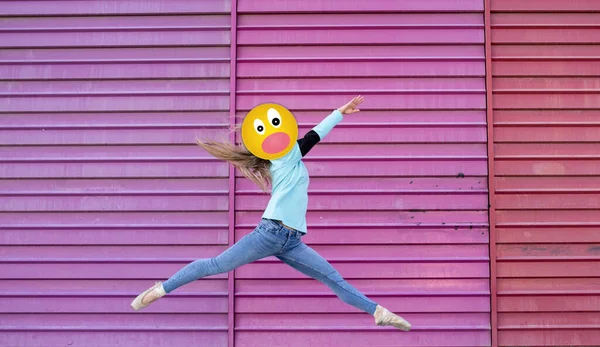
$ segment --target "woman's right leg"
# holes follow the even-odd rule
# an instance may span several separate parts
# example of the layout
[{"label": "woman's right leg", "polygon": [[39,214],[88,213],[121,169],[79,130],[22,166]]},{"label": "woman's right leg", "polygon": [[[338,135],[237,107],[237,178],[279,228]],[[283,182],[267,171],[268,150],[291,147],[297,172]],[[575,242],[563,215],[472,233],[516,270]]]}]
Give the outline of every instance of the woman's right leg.
[{"label": "woman's right leg", "polygon": [[282,246],[264,237],[258,230],[265,227],[265,223],[261,223],[253,232],[245,236],[236,243],[219,255],[213,258],[200,259],[188,264],[163,283],[164,290],[167,294],[186,284],[204,277],[231,271],[241,266],[275,254]]}]

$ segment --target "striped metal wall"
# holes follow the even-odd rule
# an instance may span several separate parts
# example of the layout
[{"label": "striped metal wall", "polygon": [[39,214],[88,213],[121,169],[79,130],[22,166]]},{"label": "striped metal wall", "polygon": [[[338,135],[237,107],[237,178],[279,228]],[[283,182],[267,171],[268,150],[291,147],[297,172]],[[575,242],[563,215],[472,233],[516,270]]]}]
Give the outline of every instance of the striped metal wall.
[{"label": "striped metal wall", "polygon": [[600,346],[600,174],[600,57],[600,1],[491,0],[494,162],[495,208],[494,213],[497,249],[498,341],[500,346]]},{"label": "striped metal wall", "polygon": [[226,275],[191,284],[142,313],[133,313],[129,305],[131,299],[155,280],[166,278],[192,259],[218,254],[228,246],[228,165],[214,160],[194,145],[196,135],[227,135],[229,111],[230,5],[228,1],[155,0],[151,1],[0,1],[0,178],[0,346],[124,346],[225,346],[228,342],[228,288]]},{"label": "striped metal wall", "polygon": [[[275,2],[207,0],[53,1],[1,1],[0,12],[0,201],[0,346],[162,346],[166,345],[245,346],[486,346],[490,345],[490,304],[483,0],[375,1],[283,1]],[[408,334],[374,326],[372,318],[338,301],[326,287],[268,259],[227,274],[189,284],[141,313],[130,312],[130,299],[154,281],[166,278],[190,260],[215,255],[255,226],[268,197],[194,145],[194,136],[232,138],[226,128],[237,113],[240,119],[255,103],[277,101],[294,110],[303,134],[336,107],[359,92],[368,98],[362,113],[349,117],[305,159],[312,177],[306,242],[330,260],[350,282],[380,303],[406,316],[416,327]]]},{"label": "striped metal wall", "polygon": [[[304,159],[311,175],[307,242],[332,263],[354,285],[381,304],[404,314],[416,327],[409,335],[374,326],[372,317],[342,303],[324,285],[307,278],[272,258],[235,270],[235,346],[488,346],[490,342],[490,315],[487,210],[487,184],[483,1],[286,1],[274,2],[237,0],[236,105],[239,122],[250,108],[261,102],[278,102],[293,110],[303,135],[326,115],[359,92],[367,96],[362,113],[348,117]],[[268,198],[248,181],[239,177],[236,183],[236,235],[237,239],[254,229]]]}]

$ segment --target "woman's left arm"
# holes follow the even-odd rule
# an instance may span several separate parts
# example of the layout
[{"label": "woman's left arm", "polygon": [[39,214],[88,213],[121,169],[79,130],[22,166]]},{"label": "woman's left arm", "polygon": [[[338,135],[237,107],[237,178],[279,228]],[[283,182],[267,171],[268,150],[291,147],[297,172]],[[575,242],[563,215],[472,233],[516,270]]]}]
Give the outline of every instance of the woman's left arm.
[{"label": "woman's left arm", "polygon": [[364,101],[364,97],[359,95],[351,100],[351,101],[335,110],[310,131],[301,139],[297,140],[303,157],[312,149],[312,147],[325,138],[325,137],[337,124],[343,120],[343,116],[354,113],[359,112],[358,106]]}]

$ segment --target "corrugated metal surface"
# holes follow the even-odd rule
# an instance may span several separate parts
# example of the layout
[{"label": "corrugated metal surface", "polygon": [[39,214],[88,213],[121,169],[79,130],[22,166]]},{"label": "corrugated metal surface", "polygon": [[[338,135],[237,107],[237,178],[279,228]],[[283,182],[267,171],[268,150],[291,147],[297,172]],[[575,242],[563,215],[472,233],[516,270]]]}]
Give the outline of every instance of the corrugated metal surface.
[{"label": "corrugated metal surface", "polygon": [[227,134],[229,103],[230,1],[3,1],[0,5],[0,113],[0,205],[1,251],[0,270],[0,346],[199,346],[227,346],[227,280],[225,275],[193,283],[141,313],[133,313],[128,305],[132,298],[156,279],[166,278],[190,260],[220,252],[228,245],[228,165],[215,161],[193,144],[195,135]]},{"label": "corrugated metal surface", "polygon": [[600,1],[524,1],[492,0],[492,28],[496,207],[499,331],[499,346],[596,346],[600,344],[600,268],[598,264],[600,247],[600,158],[598,154],[600,135],[600,62],[600,37],[599,22]]},{"label": "corrugated metal surface", "polygon": [[[307,242],[330,261],[350,282],[380,303],[406,315],[416,328],[407,334],[374,326],[372,318],[341,302],[323,285],[300,274],[271,258],[238,269],[235,276],[236,346],[488,346],[490,342],[490,320],[487,206],[483,2],[479,0],[455,1],[290,1],[268,2],[238,0],[237,103],[240,122],[246,111],[260,102],[278,102],[295,111],[302,135],[333,109],[360,92],[367,97],[361,114],[347,117],[305,160],[311,176]],[[248,181],[240,178],[236,183],[236,233],[237,239],[254,228],[268,199]]]}]

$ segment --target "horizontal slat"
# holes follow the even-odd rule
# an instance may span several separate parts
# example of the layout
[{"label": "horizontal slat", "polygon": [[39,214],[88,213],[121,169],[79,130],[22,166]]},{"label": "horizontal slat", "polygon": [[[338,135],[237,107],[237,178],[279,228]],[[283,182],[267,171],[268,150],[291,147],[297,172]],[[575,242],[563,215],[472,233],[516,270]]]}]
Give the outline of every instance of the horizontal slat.
[{"label": "horizontal slat", "polygon": [[574,192],[565,192],[561,194],[520,194],[516,195],[512,194],[508,194],[496,195],[496,208],[504,210],[507,209],[511,210],[520,209],[526,210],[535,209],[598,209],[600,205],[600,196],[599,192],[591,192],[584,194],[574,194]]},{"label": "horizontal slat", "polygon": [[499,331],[499,342],[506,346],[546,346],[550,347],[557,346],[593,346],[598,343],[598,336],[597,329],[578,329],[578,327],[570,327],[570,329],[552,330],[540,332],[541,331],[522,331],[518,330],[512,331]]},{"label": "horizontal slat", "polygon": [[[468,195],[464,195],[458,192],[455,194],[433,195],[391,195],[369,194],[354,195],[350,194],[338,195],[331,194],[314,196],[309,200],[308,209],[312,211],[345,210],[354,210],[358,211],[369,210],[373,211],[378,210],[411,211],[415,214],[422,213],[426,210],[483,210],[487,208],[487,194]],[[268,203],[269,196],[240,195],[238,193],[235,200],[236,209],[242,211],[262,211]],[[596,202],[596,199],[590,198],[590,204]],[[1,211],[11,207],[0,208]],[[14,203],[19,206],[18,200]],[[2,204],[2,199],[0,199],[0,204]],[[195,204],[190,204],[191,208]]]},{"label": "horizontal slat", "polygon": [[[248,314],[239,312],[236,316],[236,327],[238,330],[253,329],[268,329],[267,327],[278,327],[292,329],[300,326],[307,327],[322,327],[326,329],[333,329],[343,327],[356,329],[365,328],[371,328],[373,324],[373,318],[367,315],[360,313],[346,313],[316,314],[306,313],[282,314],[254,313]],[[489,324],[489,316],[479,313],[422,313],[406,314],[402,313],[403,318],[408,319],[415,327],[419,326],[419,330],[425,330],[439,328],[450,328],[454,327],[458,330],[477,329],[486,330],[485,323]]]},{"label": "horizontal slat", "polygon": [[390,3],[385,0],[374,0],[369,2],[365,2],[358,0],[352,0],[341,2],[320,1],[312,3],[306,3],[300,0],[291,0],[273,4],[269,4],[247,0],[240,0],[238,4],[238,10],[240,13],[249,12],[306,12],[310,13],[315,12],[380,12],[384,9],[389,12],[421,12],[425,11],[438,12],[452,12],[483,11],[483,4],[478,1],[472,0],[453,1],[439,0],[432,0],[425,3],[417,0],[412,0]]},{"label": "horizontal slat", "polygon": [[44,163],[5,164],[0,167],[0,177],[5,178],[67,178],[71,179],[86,178],[170,178],[228,177],[229,173],[228,163],[212,163],[204,161],[192,162],[187,161],[181,162],[174,161],[136,162],[100,162],[89,163],[81,162],[70,163],[66,162]]},{"label": "horizontal slat", "polygon": [[[136,296],[155,283],[150,280],[144,279],[111,279],[109,278],[96,280],[92,279],[77,279],[73,280],[67,279],[63,280],[57,279],[20,279],[12,280],[6,279],[2,280],[3,286],[2,296],[13,296],[30,297],[38,295],[42,296],[51,294],[65,296],[88,297],[124,296]],[[186,295],[197,295],[202,292],[207,295],[222,296],[227,292],[227,280],[222,278],[217,280],[213,277],[197,281],[193,281],[174,292],[169,296]]]},{"label": "horizontal slat", "polygon": [[214,111],[201,112],[195,111],[191,112],[149,112],[137,113],[133,112],[121,113],[95,113],[89,112],[67,113],[38,113],[16,114],[0,114],[0,129],[44,129],[48,130],[54,128],[71,129],[94,128],[107,129],[124,128],[128,129],[159,128],[178,128],[227,127],[229,121],[227,113]]},{"label": "horizontal slat", "polygon": [[558,109],[562,108],[569,109],[577,108],[584,109],[596,109],[600,108],[600,103],[599,90],[588,90],[583,94],[579,93],[575,94],[568,91],[562,92],[554,92],[550,93],[547,91],[535,94],[524,91],[515,90],[505,94],[495,94],[493,102],[503,109],[529,109],[533,108],[540,109]]},{"label": "horizontal slat", "polygon": [[[225,62],[229,60],[231,48],[223,46],[203,46],[201,47],[130,47],[108,48],[96,47],[92,48],[74,47],[48,48],[27,48],[3,49],[0,53],[0,62],[6,63],[10,62],[21,64],[61,62],[137,62],[143,61],[158,62],[174,62],[179,61],[184,62],[188,61],[200,63],[204,61],[216,62],[221,61]],[[88,16],[81,19],[86,20]]]},{"label": "horizontal slat", "polygon": [[[443,91],[435,92],[423,92],[411,92],[407,95],[400,97],[394,97],[394,94],[403,94],[391,92],[392,95],[372,95],[369,99],[369,108],[395,109],[393,108],[407,109],[484,109],[486,104],[483,91],[448,93]],[[313,108],[326,108],[342,102],[337,100],[348,97],[338,92],[337,95],[315,98],[315,95],[307,95],[286,93],[287,95],[276,95],[284,93],[277,93],[270,98],[272,102],[278,103],[292,109],[300,109],[308,107]],[[259,94],[257,95],[239,95],[236,97],[239,109],[250,109],[264,100],[264,96]],[[198,104],[202,107],[203,103],[198,100]],[[195,97],[197,100],[202,98]],[[169,102],[168,98],[165,103]],[[185,104],[180,107],[185,107]]]},{"label": "horizontal slat", "polygon": [[184,62],[147,63],[139,62],[106,64],[100,63],[72,63],[62,64],[58,63],[50,64],[43,63],[26,65],[18,64],[0,64],[0,74],[4,79],[19,80],[38,80],[42,78],[55,80],[72,79],[109,79],[142,78],[146,79],[155,78],[220,78],[229,77],[230,64],[226,62]]},{"label": "horizontal slat", "polygon": [[[361,93],[367,96],[370,90],[377,91],[383,91],[392,93],[396,92],[401,93],[405,92],[412,94],[420,90],[427,92],[434,90],[441,92],[446,91],[453,93],[464,91],[484,90],[484,79],[480,78],[362,78],[360,85]],[[347,78],[325,79],[307,79],[297,78],[277,79],[253,78],[251,79],[238,79],[236,94],[241,96],[247,92],[268,91],[275,93],[289,91],[297,92],[301,91],[305,92],[314,91],[316,84],[322,90],[326,91],[330,90],[337,93],[357,86],[353,86],[355,80]],[[372,98],[369,96],[369,103],[372,107]],[[196,86],[199,83],[194,82]],[[2,86],[0,83],[0,91]]]},{"label": "horizontal slat", "polygon": [[492,68],[492,72],[493,76],[570,76],[595,76],[600,75],[600,65],[593,61],[571,61],[567,58],[561,58],[560,60],[550,61],[498,61],[493,63]]},{"label": "horizontal slat", "polygon": [[[427,45],[423,46],[411,45],[388,45],[366,46],[362,45],[316,46],[242,46],[238,47],[237,57],[240,62],[248,59],[259,60],[268,60],[285,58],[299,60],[308,58],[331,59],[389,59],[397,61],[424,58],[443,60],[448,59],[458,60],[463,59],[484,59],[483,45],[473,45]],[[434,18],[429,15],[425,15],[429,18]],[[360,13],[361,17],[366,15]]]},{"label": "horizontal slat", "polygon": [[598,258],[600,261],[600,243],[591,243],[587,244],[525,244],[497,245],[497,257],[499,261],[504,260],[534,260],[544,258],[550,258],[558,260],[572,260]]},{"label": "horizontal slat", "polygon": [[166,338],[171,343],[181,345],[191,344],[200,345],[205,344],[211,346],[223,346],[227,345],[227,331],[175,331],[166,332],[160,331],[145,331],[141,333],[137,331],[56,331],[37,331],[25,332],[21,331],[7,332],[2,332],[4,339],[0,342],[0,346],[5,347],[9,347],[25,344],[30,347],[47,347],[49,343],[59,346],[66,346],[69,344],[76,346],[88,346],[96,344],[100,341],[114,347],[157,347],[163,345]]},{"label": "horizontal slat", "polygon": [[227,212],[139,212],[123,213],[113,212],[97,213],[75,212],[56,213],[50,214],[46,213],[26,212],[21,213],[0,213],[0,224],[4,230],[12,227],[25,228],[31,228],[40,227],[44,228],[59,227],[83,228],[88,227],[100,228],[115,227],[127,227],[131,228],[142,227],[156,228],[167,227],[195,227],[204,226],[221,227],[227,224]]},{"label": "horizontal slat", "polygon": [[36,211],[53,212],[76,211],[192,211],[227,211],[229,207],[228,198],[225,192],[220,194],[190,194],[183,195],[179,194],[163,195],[125,196],[121,195],[113,196],[26,196],[19,197],[15,196],[0,197],[0,211]]},{"label": "horizontal slat", "polygon": [[553,28],[543,28],[529,27],[527,28],[517,27],[515,28],[497,28],[492,30],[492,41],[496,44],[557,44],[561,43],[568,44],[596,44],[600,43],[600,27],[579,28],[575,27]]},{"label": "horizontal slat", "polygon": [[54,32],[50,31],[42,32],[0,32],[1,47],[116,47],[125,46],[129,47],[136,46],[192,46],[205,45],[209,46],[222,45],[229,45],[231,36],[228,29],[214,30],[206,30],[191,28],[184,30],[150,30],[145,28],[141,31],[125,30],[114,32],[115,28],[111,28],[107,32],[101,29],[92,31],[62,31]]},{"label": "horizontal slat", "polygon": [[491,20],[493,26],[512,25],[518,24],[533,25],[592,25],[597,24],[597,14],[589,12],[585,13],[575,13],[571,12],[555,13],[549,14],[544,12],[552,9],[550,6],[541,13],[530,12],[526,13],[518,12],[500,12],[492,13]]},{"label": "horizontal slat", "polygon": [[[338,178],[334,179],[321,177],[310,177],[309,193],[319,194],[332,193],[344,194],[354,192],[360,193],[371,192],[376,192],[383,195],[388,194],[401,193],[436,193],[434,192],[446,193],[450,191],[460,191],[465,190],[471,192],[483,192],[487,191],[487,179],[483,177],[466,177],[458,180],[454,177],[448,178],[418,177],[411,178],[383,177],[375,179],[359,177],[348,179]],[[242,193],[254,192],[258,193],[260,191],[253,182],[244,178],[237,178],[235,183],[236,191]],[[11,184],[0,181],[0,191],[4,189],[10,190]],[[316,151],[321,147],[317,146],[310,151]],[[354,148],[361,148],[361,145],[353,145]],[[395,145],[393,146],[402,148],[402,145]],[[451,148],[453,145],[443,145]],[[600,177],[597,182],[600,184]]]},{"label": "horizontal slat", "polygon": [[[600,123],[600,110],[528,110],[494,110],[495,125],[526,123],[535,123],[541,125],[550,125],[563,126],[573,124]],[[531,135],[535,135],[534,131]]]},{"label": "horizontal slat", "polygon": [[[220,28],[229,26],[231,23],[230,14],[200,15],[187,14],[172,16],[162,14],[158,16],[138,16],[128,15],[127,20],[123,20],[123,16],[67,16],[45,17],[5,17],[0,24],[0,31],[46,31],[50,30],[59,31],[76,31],[80,30],[84,31],[100,29],[105,29],[111,31],[125,31],[133,29],[158,29],[207,28],[216,27]],[[456,16],[458,20],[461,17]]]},{"label": "horizontal slat", "polygon": [[[576,142],[574,143],[501,143],[495,144],[495,152],[496,158],[507,159],[530,158],[554,158],[558,159],[565,158],[592,158],[596,156],[598,152],[596,143],[582,143]],[[566,180],[555,179],[559,185],[553,186],[559,190],[561,184]],[[582,182],[576,180],[572,185]],[[534,185],[537,186],[544,183],[539,183]],[[593,180],[587,184],[593,184]]]},{"label": "horizontal slat", "polygon": [[600,301],[597,295],[579,296],[573,296],[558,295],[554,296],[543,296],[503,297],[498,299],[498,312],[553,312],[576,311],[600,311]]},{"label": "horizontal slat", "polygon": [[600,177],[569,176],[563,177],[501,177],[496,179],[496,191],[499,193],[545,193],[549,192],[562,193],[571,192],[575,193],[586,192],[592,192],[600,190]]},{"label": "horizontal slat", "polygon": [[553,294],[576,295],[600,293],[600,278],[587,277],[585,278],[505,278],[499,279],[497,283],[498,287],[498,294],[503,296],[526,295],[538,295]]},{"label": "horizontal slat", "polygon": [[555,45],[551,44],[543,45],[520,45],[501,44],[492,46],[492,59],[497,62],[502,61],[531,61],[535,60],[542,61],[550,60],[550,61],[573,60],[593,61],[596,57],[600,55],[600,45]]},{"label": "horizontal slat", "polygon": [[146,228],[140,229],[130,228],[124,229],[116,227],[108,227],[101,229],[72,228],[67,225],[63,228],[56,226],[52,229],[35,228],[19,229],[3,229],[1,235],[0,244],[21,245],[105,245],[116,244],[125,245],[129,244],[138,245],[190,245],[213,244],[228,244],[228,231],[226,226],[215,227],[175,228],[166,227],[150,229]]},{"label": "horizontal slat", "polygon": [[94,112],[111,111],[177,111],[210,110],[225,111],[229,106],[229,98],[226,93],[220,92],[216,95],[202,95],[196,92],[189,95],[180,95],[176,92],[171,95],[162,92],[155,95],[149,95],[145,92],[138,96],[132,95],[126,96],[122,95],[104,96],[62,96],[58,95],[52,96],[8,97],[0,97],[0,107],[6,112],[80,112],[90,111]]},{"label": "horizontal slat", "polygon": [[559,176],[582,175],[596,176],[600,174],[600,159],[591,159],[555,160],[548,159],[546,160],[500,160],[496,161],[496,173],[500,176],[508,175],[539,176]]},{"label": "horizontal slat", "polygon": [[600,315],[593,312],[562,312],[559,314],[552,312],[539,312],[531,313],[520,312],[518,313],[500,313],[498,317],[500,330],[512,329],[524,331],[528,330],[551,329],[580,328],[588,328],[600,326]]},{"label": "horizontal slat", "polygon": [[[287,312],[294,313],[326,313],[355,312],[356,309],[351,306],[345,304],[335,297],[325,298],[294,298],[294,300],[289,300],[289,298],[276,297],[246,298],[235,298],[236,312],[245,313]],[[486,312],[489,308],[489,300],[485,296],[465,298],[463,297],[439,297],[434,301],[426,297],[391,297],[379,299],[377,296],[371,296],[371,299],[377,302],[385,301],[387,308],[393,311],[404,312]]]},{"label": "horizontal slat", "polygon": [[126,3],[116,0],[111,0],[99,2],[91,1],[55,0],[42,2],[36,1],[5,1],[2,10],[0,14],[4,16],[12,16],[35,15],[39,16],[48,15],[118,15],[141,14],[160,14],[162,15],[184,13],[182,14],[199,13],[229,13],[231,10],[230,0],[206,0],[201,3],[189,0],[150,0],[152,1],[139,0],[129,1]]},{"label": "horizontal slat", "polygon": [[353,28],[321,28],[315,33],[314,28],[306,29],[289,29],[285,27],[280,27],[276,30],[256,30],[245,28],[238,28],[238,45],[278,45],[351,44],[420,44],[424,43],[431,44],[482,44],[484,39],[482,27],[469,29],[457,28],[444,28],[444,35],[439,35],[439,29],[434,26],[430,29],[415,29],[409,26],[402,28],[387,29]]},{"label": "horizontal slat", "polygon": [[513,12],[527,12],[531,11],[538,12],[547,12],[551,13],[558,12],[568,12],[579,11],[583,12],[594,11],[600,11],[600,4],[594,0],[582,0],[569,2],[565,2],[561,0],[532,0],[525,2],[517,0],[503,0],[501,1],[493,1],[491,9],[492,11]]},{"label": "horizontal slat", "polygon": [[225,79],[207,79],[203,80],[193,79],[187,79],[185,80],[132,80],[122,81],[118,80],[112,81],[95,80],[89,81],[54,81],[50,83],[46,81],[22,81],[0,82],[0,93],[4,96],[49,96],[54,95],[58,97],[63,95],[86,96],[119,95],[123,94],[128,95],[148,95],[152,94],[157,95],[187,95],[197,93],[197,95],[207,94],[216,95],[223,93],[229,94],[229,81]]},{"label": "horizontal slat", "polygon": [[0,195],[15,195],[34,196],[38,195],[51,196],[66,196],[87,195],[91,196],[102,195],[132,195],[141,196],[151,194],[199,194],[227,195],[228,181],[224,179],[206,178],[195,178],[191,179],[171,179],[167,180],[159,179],[123,179],[119,180],[109,179],[101,179],[91,180],[87,179],[75,180],[29,180],[25,179],[15,180],[0,180]]},{"label": "horizontal slat", "polygon": [[[40,313],[44,312],[63,313],[103,313],[107,314],[118,313],[131,313],[130,303],[133,298],[126,296],[121,297],[108,297],[100,299],[93,297],[81,297],[77,298],[67,297],[39,297],[34,300],[27,297],[0,297],[0,313]],[[205,296],[201,298],[195,297],[191,297],[175,296],[167,298],[147,308],[146,311],[150,313],[168,313],[172,312],[181,313],[227,313],[227,297],[224,295],[219,297],[211,297]]]},{"label": "horizontal slat", "polygon": [[[460,160],[446,160],[442,161],[438,160],[413,159],[409,160],[394,160],[391,158],[372,159],[368,160],[358,157],[348,161],[324,162],[305,162],[311,177],[361,177],[385,176],[389,177],[408,176],[451,176],[459,178],[465,176],[485,176],[487,171],[485,160],[468,161]],[[400,165],[394,165],[398,163],[403,163]]]},{"label": "horizontal slat", "polygon": [[[131,309],[129,305],[135,296],[153,284],[151,281],[166,280],[190,262],[168,263],[160,263],[158,258],[156,263],[77,263],[73,262],[67,263],[0,263],[0,268],[3,281],[7,279],[18,280],[131,280],[135,279],[146,280],[148,284],[140,287],[139,292],[114,300],[120,303],[112,305],[120,310],[114,312],[127,312]],[[15,304],[13,312],[43,312],[43,306],[31,305],[27,307],[23,305]],[[189,303],[176,307],[172,307],[173,312],[186,312],[186,305],[192,305],[187,308],[198,307],[193,302],[196,298],[189,298]],[[103,307],[100,303],[105,300],[99,300],[95,297],[88,297],[89,305],[100,305],[97,307]],[[227,279],[228,274],[224,273],[206,278],[223,280]],[[64,305],[52,301],[52,297],[47,297],[48,305],[56,305],[60,307]],[[81,306],[74,306],[81,312],[85,312],[89,307]],[[67,305],[62,308],[65,312],[73,312],[71,307]],[[22,296],[23,302],[26,298],[30,303],[37,301]],[[227,300],[225,292],[219,295],[224,296],[225,308]],[[66,297],[62,301],[67,302],[74,299]],[[0,301],[10,302],[11,297]],[[164,311],[169,305],[161,306]],[[57,307],[54,312],[62,312]],[[6,307],[6,303],[2,303],[1,307]],[[193,310],[190,312],[198,312]]]},{"label": "horizontal slat", "polygon": [[484,62],[407,62],[400,64],[396,62],[375,62],[368,64],[341,64],[337,62],[280,62],[276,64],[261,62],[240,62],[237,67],[238,77],[357,77],[366,77],[379,76],[383,77],[396,76],[458,76],[465,77],[469,76],[480,77],[484,76]]},{"label": "horizontal slat", "polygon": [[570,227],[554,227],[550,228],[546,227],[537,228],[531,227],[513,228],[507,229],[501,228],[497,228],[498,238],[498,242],[505,243],[568,243],[570,242],[577,243],[600,242],[600,229],[592,227],[583,227],[574,225]]},{"label": "horizontal slat", "polygon": [[[389,293],[393,296],[397,293],[402,293],[405,295],[417,295],[422,294],[423,296],[434,295],[476,295],[489,291],[489,282],[485,279],[455,279],[450,278],[446,279],[353,279],[351,283],[354,287],[363,292],[368,293],[378,293],[380,294]],[[243,279],[238,279],[235,284],[236,294],[243,296],[262,295],[266,293],[297,294],[310,295],[313,293],[325,293],[328,289],[323,284],[310,278],[305,277],[301,279],[281,279],[270,281]]]},{"label": "horizontal slat", "polygon": [[70,261],[77,262],[103,262],[112,263],[124,261],[131,262],[156,262],[156,255],[160,254],[161,261],[168,262],[187,260],[191,261],[197,257],[202,258],[212,258],[223,252],[227,247],[223,245],[163,246],[159,245],[133,246],[121,246],[117,245],[95,246],[86,245],[70,246],[54,245],[56,246],[0,246],[0,252],[3,262],[57,262],[66,263]]},{"label": "horizontal slat", "polygon": [[[437,13],[433,14],[429,13],[370,13],[313,13],[309,14],[287,13],[275,13],[266,15],[262,14],[239,14],[237,20],[238,28],[243,28],[249,26],[259,27],[263,26],[274,27],[293,25],[328,26],[337,25],[375,25],[380,26],[391,25],[395,26],[402,25],[412,25],[416,26],[429,25],[483,25],[483,16],[479,13]],[[387,4],[386,8],[392,4]]]},{"label": "horizontal slat", "polygon": [[[484,228],[474,227],[455,227],[447,225],[436,228],[431,228],[419,227],[417,232],[412,228],[405,229],[389,227],[385,228],[348,228],[338,229],[310,228],[310,232],[302,238],[305,243],[312,244],[487,244],[489,239],[488,230]],[[242,228],[236,228],[236,241],[251,231],[255,227],[246,227]]]},{"label": "horizontal slat", "polygon": [[[436,211],[417,214],[409,212],[393,211],[388,212],[376,211],[365,211],[365,213],[357,214],[352,211],[342,211],[318,212],[316,211],[306,216],[309,227],[319,227],[333,225],[339,228],[345,227],[362,226],[380,226],[393,227],[423,225],[423,226],[432,225],[441,226],[441,223],[446,223],[447,225],[482,226],[487,223],[487,215],[486,211],[463,211],[454,213],[440,212]],[[236,212],[236,222],[238,226],[254,226],[260,219],[263,213],[251,212]],[[412,216],[416,217],[413,219],[409,218]],[[32,213],[32,216],[38,216]]]},{"label": "horizontal slat", "polygon": [[577,225],[584,226],[592,224],[600,223],[600,214],[592,210],[535,210],[531,211],[497,211],[497,223],[500,225],[515,225],[513,226],[526,225],[541,225],[555,226],[562,225]]},{"label": "horizontal slat", "polygon": [[47,130],[41,129],[3,131],[0,135],[0,144],[7,145],[65,145],[69,144],[86,145],[131,144],[195,144],[197,137],[217,138],[224,137],[228,134],[228,130],[223,129],[203,128],[201,126],[194,128],[172,129],[168,128],[142,129],[60,129],[51,129]]},{"label": "horizontal slat", "polygon": [[384,331],[379,328],[367,331],[345,331],[342,337],[329,331],[294,331],[294,338],[290,340],[290,333],[286,331],[267,331],[263,332],[245,331],[236,333],[236,344],[241,347],[259,346],[266,341],[276,346],[303,347],[308,345],[319,346],[333,345],[341,342],[344,346],[353,347],[367,346],[375,341],[382,346],[407,346],[411,347],[422,346],[448,347],[455,346],[488,346],[490,342],[490,332],[454,331],[450,332],[444,331],[435,332],[414,330],[411,334],[400,334],[396,331]]},{"label": "horizontal slat", "polygon": [[600,277],[600,269],[597,265],[597,261],[560,261],[546,262],[542,261],[534,262],[529,262],[525,261],[519,262],[498,262],[497,267],[497,274],[499,278],[528,278],[532,277],[543,278],[566,277]]},{"label": "horizontal slat", "polygon": [[[409,266],[399,266],[398,263],[362,263],[358,262],[352,263],[339,263],[333,262],[333,266],[347,279],[397,279],[402,278],[413,279],[418,278],[422,279],[427,278],[485,278],[489,277],[489,268],[486,261],[474,262],[455,262],[445,261],[438,263],[427,263],[411,262]],[[236,270],[236,279],[264,279],[268,280],[281,279],[295,279],[306,278],[303,274],[282,263],[271,263],[259,262],[246,265]]]},{"label": "horizontal slat", "polygon": [[190,331],[214,330],[219,329],[226,330],[228,327],[226,314],[189,314],[169,313],[167,321],[161,314],[142,314],[138,315],[124,314],[111,314],[109,319],[103,314],[92,313],[88,314],[60,313],[56,314],[44,315],[20,314],[0,315],[0,328],[3,334],[12,327],[16,327],[22,330],[65,330],[71,328],[75,330],[125,330],[145,330],[151,327],[158,330],[179,329],[186,329]]},{"label": "horizontal slat", "polygon": [[588,92],[592,93],[600,89],[600,77],[584,77],[580,78],[564,77],[559,77],[521,78],[506,78],[501,77],[493,79],[493,87],[496,92],[516,93],[514,89],[544,91],[548,93],[554,92],[558,93],[562,90]]},{"label": "horizontal slat", "polygon": [[[207,164],[219,162],[216,158],[212,156],[202,148],[191,143],[190,145],[171,145],[155,146],[151,145],[138,147],[117,145],[113,146],[28,146],[0,147],[0,160],[7,162],[74,162],[81,161],[85,162],[106,161],[121,161],[138,162],[158,160],[162,160],[197,161],[205,161]],[[132,130],[129,132],[134,132],[137,130]]]}]

